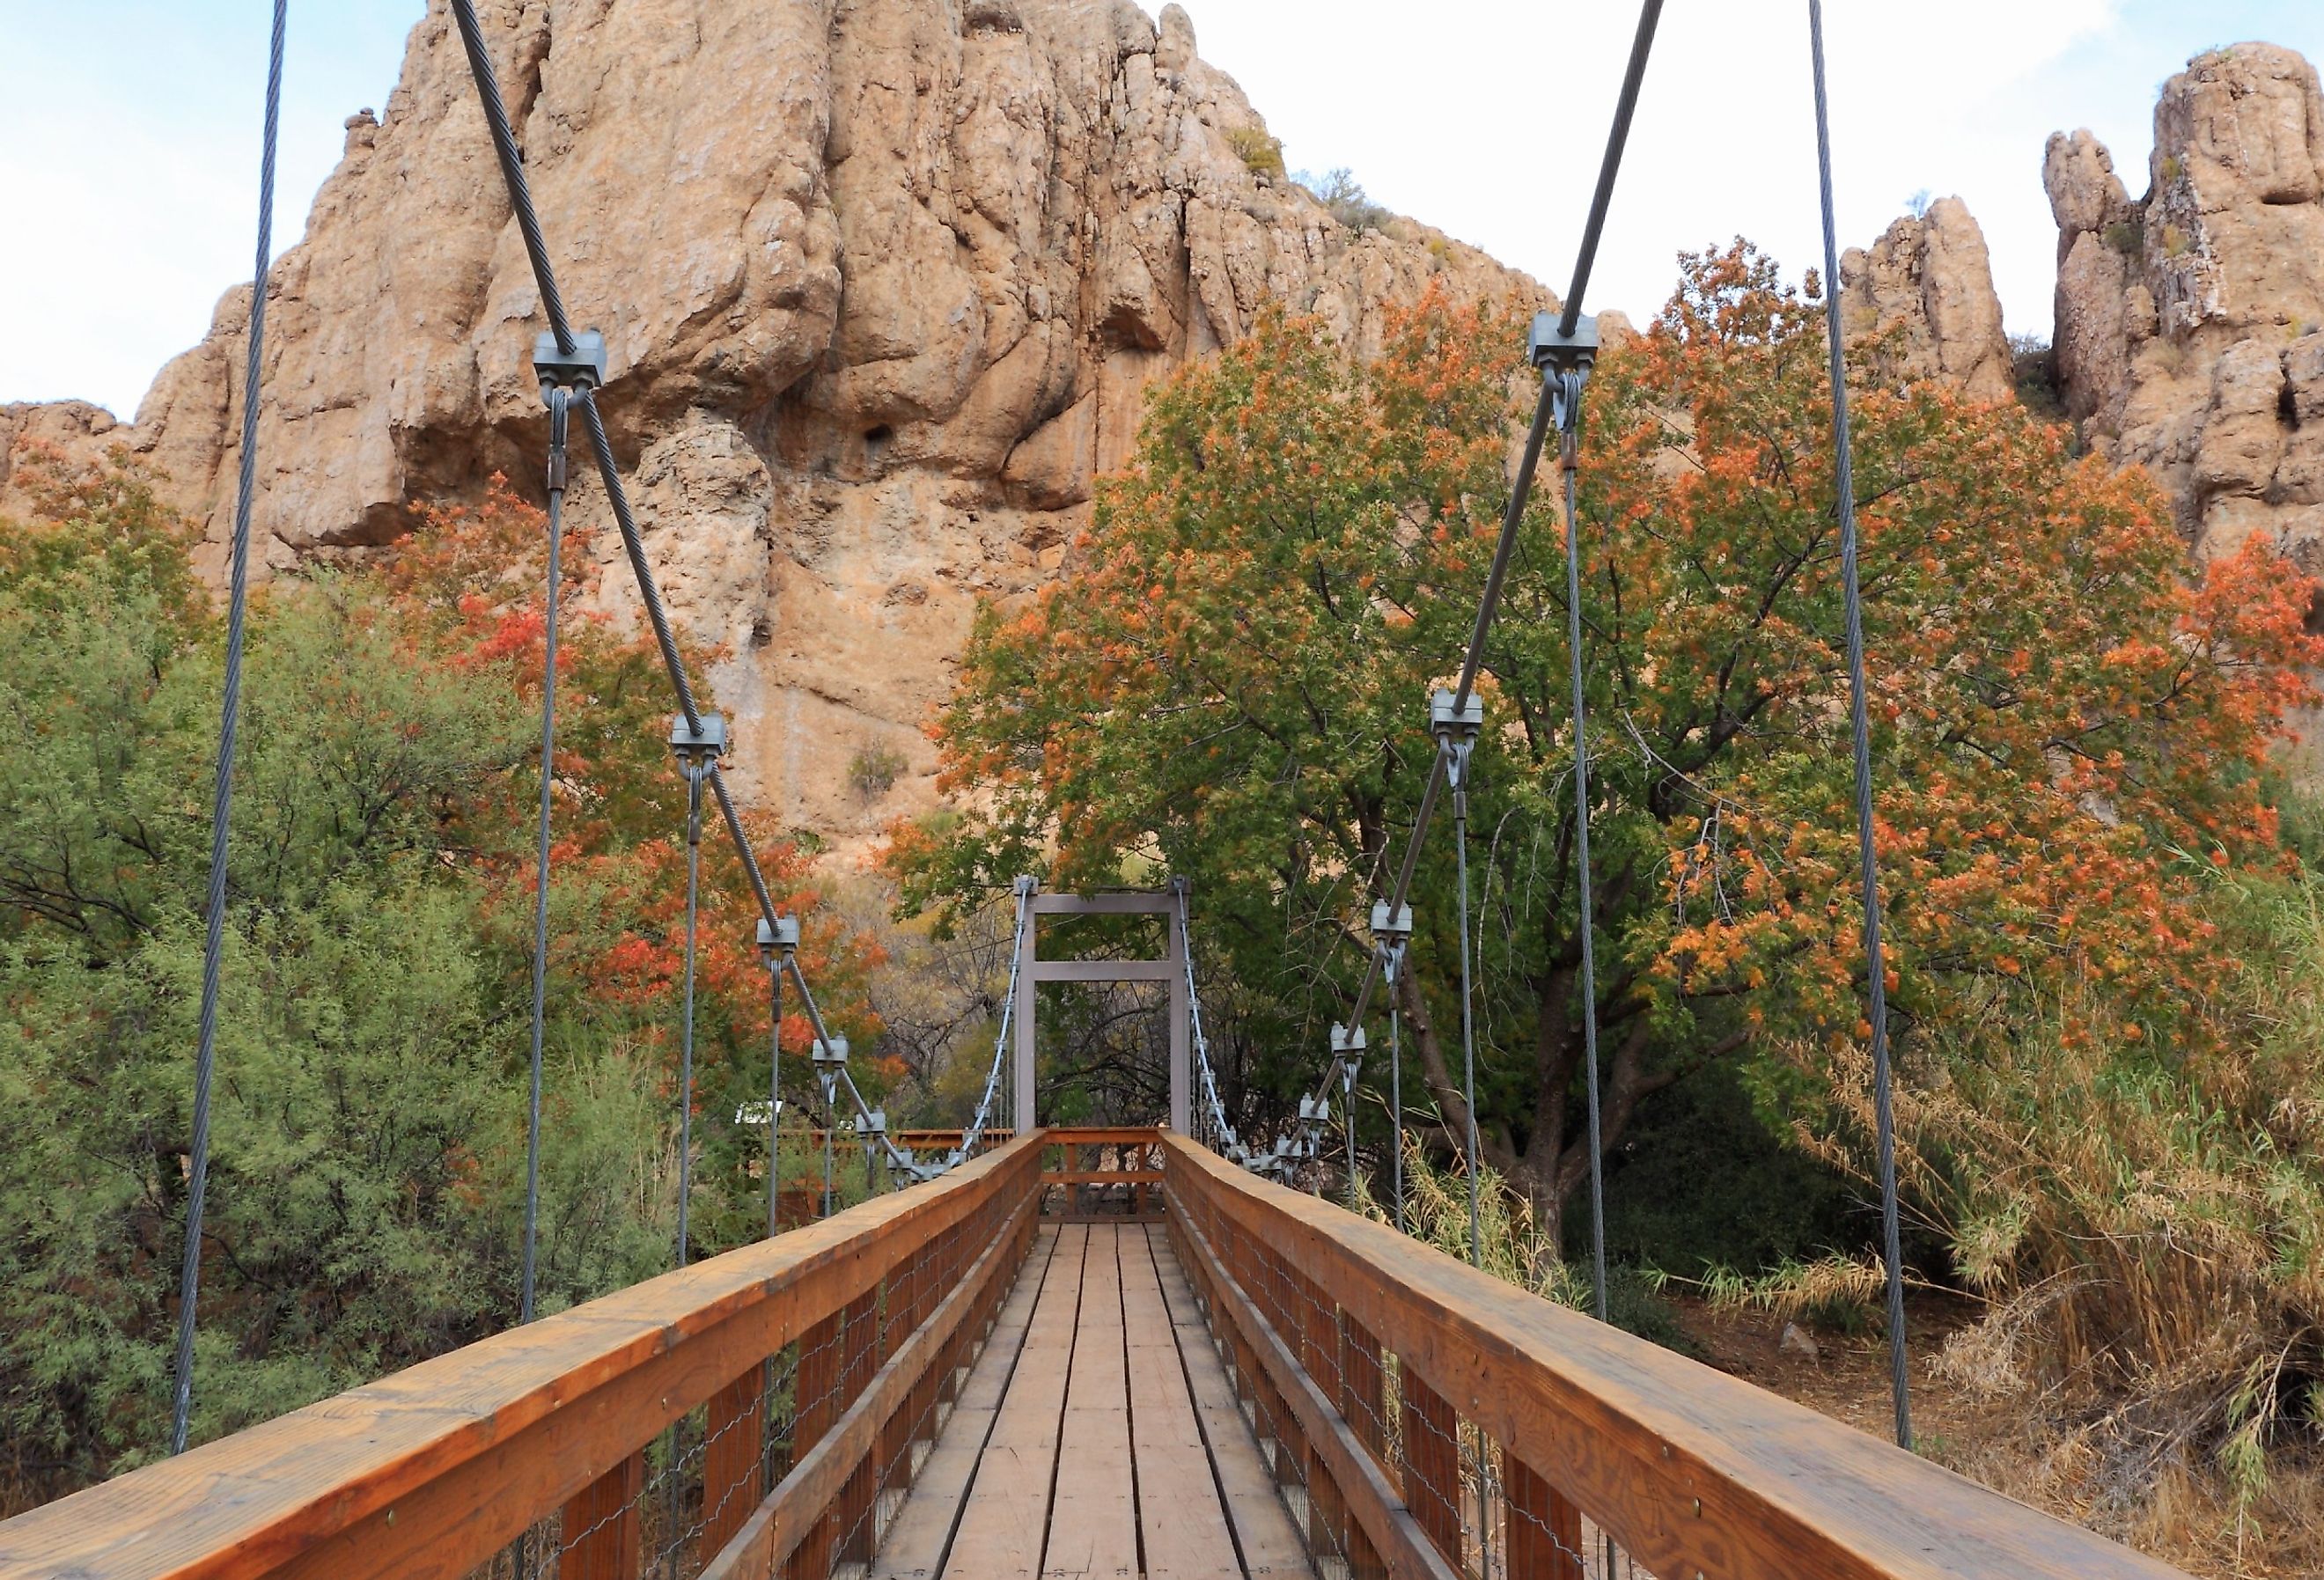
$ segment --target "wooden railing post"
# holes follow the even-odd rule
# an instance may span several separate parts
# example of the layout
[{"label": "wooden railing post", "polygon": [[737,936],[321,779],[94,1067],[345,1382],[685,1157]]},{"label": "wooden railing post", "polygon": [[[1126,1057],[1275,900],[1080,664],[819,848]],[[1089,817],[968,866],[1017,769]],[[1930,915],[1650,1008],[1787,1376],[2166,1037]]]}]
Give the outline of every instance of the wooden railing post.
[{"label": "wooden railing post", "polygon": [[639,1580],[641,1567],[641,1524],[638,1507],[644,1483],[643,1450],[634,1453],[594,1482],[564,1506],[561,1538],[567,1545],[555,1568],[561,1580]]},{"label": "wooden railing post", "polygon": [[[801,1337],[796,1371],[794,1417],[791,1460],[794,1466],[828,1432],[844,1406],[840,1398],[842,1328],[841,1314],[834,1312],[811,1326]],[[797,1546],[787,1569],[787,1580],[828,1580],[831,1557],[830,1516],[826,1513]]]},{"label": "wooden railing post", "polygon": [[1401,1399],[1405,1503],[1437,1550],[1457,1572],[1462,1568],[1459,1425],[1453,1408],[1405,1365],[1397,1374]]},{"label": "wooden railing post", "polygon": [[[868,1518],[875,1499],[874,1467],[876,1447],[867,1452],[849,1479],[835,1508],[835,1558],[838,1563],[869,1561],[872,1539]],[[845,1405],[860,1398],[877,1363],[880,1289],[867,1291],[846,1308],[844,1376],[841,1393]]]},{"label": "wooden railing post", "polygon": [[702,1528],[699,1552],[713,1555],[724,1546],[755,1508],[763,1493],[761,1453],[765,1404],[765,1367],[756,1364],[713,1396],[707,1404],[703,1472]]},{"label": "wooden railing post", "polygon": [[1505,1535],[1508,1580],[1584,1580],[1580,1511],[1523,1461],[1503,1450],[1507,1511]]}]

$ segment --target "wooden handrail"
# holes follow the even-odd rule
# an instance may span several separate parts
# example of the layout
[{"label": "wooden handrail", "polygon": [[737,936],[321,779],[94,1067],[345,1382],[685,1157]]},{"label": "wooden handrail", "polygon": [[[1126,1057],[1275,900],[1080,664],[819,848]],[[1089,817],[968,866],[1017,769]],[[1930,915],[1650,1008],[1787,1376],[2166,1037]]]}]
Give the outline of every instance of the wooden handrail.
[{"label": "wooden handrail", "polygon": [[[1424,1384],[1406,1396],[1439,1397],[1596,1521],[1656,1575],[1836,1580],[1933,1580],[1939,1576],[2009,1576],[2037,1580],[2184,1580],[2181,1571],[2034,1510],[1787,1400],[1540,1298],[1338,1206],[1260,1179],[1178,1136],[1162,1136],[1172,1227],[1198,1280],[1219,1280],[1255,1330],[1240,1337],[1261,1371],[1297,1361],[1301,1338],[1266,1321],[1232,1270],[1256,1262],[1276,1280],[1305,1280],[1328,1321],[1396,1356],[1400,1372]],[[1355,1438],[1314,1416],[1333,1391],[1320,1377],[1288,1400],[1347,1497],[1365,1496],[1334,1465]],[[1400,1504],[1371,1508],[1373,1528],[1386,1530],[1409,1516]],[[1379,1543],[1390,1568],[1413,1573],[1388,1544]],[[1222,1233],[1239,1237],[1235,1252],[1214,1243]]]},{"label": "wooden handrail", "polygon": [[157,1580],[161,1577],[459,1575],[491,1557],[532,1523],[613,1474],[665,1428],[850,1304],[862,1302],[948,1232],[1030,1204],[1045,1142],[1038,1131],[964,1164],[929,1185],[869,1201],[821,1223],[705,1261],[498,1335],[0,1523],[0,1579]]}]

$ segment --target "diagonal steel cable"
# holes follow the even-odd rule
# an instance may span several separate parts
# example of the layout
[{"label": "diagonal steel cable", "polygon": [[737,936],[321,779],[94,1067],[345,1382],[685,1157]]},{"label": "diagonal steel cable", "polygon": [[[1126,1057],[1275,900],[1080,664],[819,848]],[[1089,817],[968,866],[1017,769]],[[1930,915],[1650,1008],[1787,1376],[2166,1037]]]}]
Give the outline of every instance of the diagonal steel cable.
[{"label": "diagonal steel cable", "polygon": [[[1574,334],[1627,143],[1662,11],[1662,0],[1644,0],[1570,286],[1558,324],[1561,336]],[[1482,663],[1485,648],[1553,412],[1554,381],[1545,374],[1516,475],[1454,694],[1456,709],[1467,702]],[[1441,751],[1434,762],[1388,902],[1399,910],[1407,903],[1421,847],[1430,827],[1444,778],[1445,762]],[[1367,962],[1347,1024],[1361,1025],[1380,975],[1377,950]],[[1343,1058],[1336,1056],[1310,1096],[1329,1091],[1342,1076]]]},{"label": "diagonal steel cable", "polygon": [[[449,0],[543,307],[561,352],[571,354],[576,345],[509,115],[473,0]],[[689,731],[699,736],[704,718],[644,546],[595,392],[586,390],[572,402],[578,409],[659,656]],[[718,764],[713,761],[707,776],[764,919],[772,926],[778,912]],[[890,1161],[917,1179],[930,1178],[941,1169],[920,1161],[882,1133],[881,1140]],[[818,1009],[795,956],[787,965],[820,1039],[827,1036]],[[843,1082],[860,1118],[869,1123],[872,1112],[851,1076],[843,1073]]]},{"label": "diagonal steel cable", "polygon": [[258,420],[287,21],[287,0],[274,0],[263,136],[257,238],[244,383],[237,490],[230,552],[228,622],[215,782],[187,1203],[173,1381],[171,1454],[183,1453],[189,1438],[203,1225],[208,1180],[216,1038],[226,901],[231,805],[245,640],[250,528],[254,489]]}]

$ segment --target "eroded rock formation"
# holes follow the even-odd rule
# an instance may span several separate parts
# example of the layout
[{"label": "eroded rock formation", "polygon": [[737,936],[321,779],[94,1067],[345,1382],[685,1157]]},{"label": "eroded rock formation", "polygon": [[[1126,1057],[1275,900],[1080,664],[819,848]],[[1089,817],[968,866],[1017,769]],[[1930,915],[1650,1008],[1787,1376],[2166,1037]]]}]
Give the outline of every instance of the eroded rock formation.
[{"label": "eroded rock formation", "polygon": [[[920,733],[980,595],[1022,593],[1060,563],[1099,473],[1127,457],[1151,382],[1241,334],[1268,301],[1319,314],[1359,350],[1376,343],[1386,310],[1439,282],[1452,297],[1546,305],[1536,283],[1410,221],[1351,232],[1285,179],[1263,124],[1232,80],[1198,58],[1191,21],[1175,4],[1156,22],[1124,0],[488,0],[486,24],[573,314],[608,335],[613,381],[603,401],[664,588],[693,639],[724,650],[714,681],[736,721],[739,777],[754,798],[823,834],[859,834],[927,799],[930,750]],[[473,494],[496,468],[530,486],[545,428],[528,365],[539,303],[446,6],[432,0],[383,114],[350,119],[344,162],[319,194],[305,240],[272,272],[254,544],[268,568],[392,543],[412,497]],[[172,496],[208,525],[208,568],[219,566],[231,514],[248,290],[227,295],[204,343],[164,369],[132,428],[85,405],[0,409],[0,441],[39,436],[92,449],[122,441],[169,476]],[[904,782],[868,802],[849,786],[851,759],[880,746],[906,757]],[[575,508],[603,513],[592,480]]]},{"label": "eroded rock formation", "polygon": [[2011,356],[1983,232],[1960,198],[1948,196],[1930,205],[1922,215],[1899,217],[1869,249],[1850,248],[1842,254],[1840,267],[1844,323],[1851,341],[1869,338],[1877,348],[1875,360],[1883,376],[1899,383],[1927,378],[1948,378],[1978,400],[1997,401],[2012,395]]},{"label": "eroded rock formation", "polygon": [[2315,69],[2295,51],[2266,44],[2240,44],[2202,54],[2166,83],[2156,109],[2147,193],[2132,199],[2106,150],[2087,130],[2050,138],[2043,176],[2061,236],[2055,350],[2061,393],[2089,441],[2113,460],[2150,466],[2172,490],[2188,541],[2200,559],[2230,552],[2255,532],[2266,532],[2310,569],[2324,569],[2324,101]]}]

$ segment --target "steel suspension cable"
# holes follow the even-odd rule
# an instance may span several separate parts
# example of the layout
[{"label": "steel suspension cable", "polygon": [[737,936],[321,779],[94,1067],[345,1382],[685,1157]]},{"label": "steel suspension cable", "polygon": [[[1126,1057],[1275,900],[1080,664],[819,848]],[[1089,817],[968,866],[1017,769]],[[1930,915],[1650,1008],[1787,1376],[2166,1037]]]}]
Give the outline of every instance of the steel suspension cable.
[{"label": "steel suspension cable", "polygon": [[1472,1266],[1481,1267],[1480,1125],[1477,1112],[1471,941],[1469,932],[1469,882],[1467,848],[1469,749],[1454,748],[1451,767],[1454,776],[1454,839],[1456,854],[1462,1029],[1470,1236]]},{"label": "steel suspension cable", "polygon": [[678,1095],[679,1122],[678,1188],[676,1263],[680,1269],[687,1265],[689,1250],[691,1163],[691,1115],[693,1101],[698,908],[703,814],[703,782],[707,768],[702,761],[690,759],[685,765],[688,793],[687,832],[687,863],[683,967],[680,1082]]},{"label": "steel suspension cable", "polygon": [[287,0],[275,0],[272,14],[262,145],[258,225],[244,373],[236,500],[230,550],[228,617],[214,795],[185,1226],[173,1379],[171,1453],[183,1453],[189,1438],[211,1124],[211,1098],[226,903],[231,806],[246,624],[250,529],[254,489],[258,420],[287,20]]},{"label": "steel suspension cable", "polygon": [[536,1312],[536,1272],[552,821],[558,651],[561,567],[562,513],[566,491],[569,391],[557,386],[548,392],[549,417],[549,503],[541,736],[536,866],[525,1206],[520,1322],[530,1323]]},{"label": "steel suspension cable", "polygon": [[1578,435],[1576,425],[1583,379],[1577,372],[1560,374],[1561,437],[1575,793],[1575,815],[1586,1098],[1592,1240],[1592,1280],[1594,1313],[1601,1322],[1609,1320],[1605,1248],[1601,1152],[1601,1125],[1594,949],[1594,912],[1590,827],[1591,811],[1577,502]]},{"label": "steel suspension cable", "polygon": [[768,1143],[768,1234],[770,1239],[779,1232],[779,1160],[780,1074],[783,970],[779,964],[770,974],[771,1025],[770,1041],[770,1067]]},{"label": "steel suspension cable", "polygon": [[1895,1434],[1900,1447],[1912,1447],[1907,1344],[1904,1320],[1893,1102],[1869,738],[1868,687],[1841,310],[1821,0],[1809,0],[1820,198],[1825,269],[1823,282],[1832,409],[1835,505],[1839,523],[1849,686],[1854,787],[1875,1100]]},{"label": "steel suspension cable", "polygon": [[1662,10],[1662,0],[1644,0],[1586,222],[1575,267],[1559,323],[1560,335],[1572,336],[1578,326],[1582,306],[1608,213]]},{"label": "steel suspension cable", "polygon": [[541,298],[543,310],[560,352],[571,355],[576,345],[556,281],[529,185],[522,159],[472,0],[452,0],[452,9],[478,91],[504,181]]},{"label": "steel suspension cable", "polygon": [[1405,946],[1399,943],[1388,950],[1391,957],[1383,962],[1390,1013],[1390,1105],[1392,1120],[1392,1212],[1394,1225],[1400,1233],[1406,1231],[1406,1223],[1400,1063],[1401,1059],[1400,1037],[1401,1012],[1397,977],[1401,970]]},{"label": "steel suspension cable", "polygon": [[[543,307],[560,351],[570,355],[578,343],[567,319],[513,131],[473,0],[449,0]],[[688,730],[699,736],[704,719],[649,560],[594,390],[585,390],[575,397],[659,655]],[[778,912],[717,763],[711,762],[708,778],[764,919],[771,927]],[[881,1139],[890,1160],[919,1178],[934,1172],[883,1135]],[[795,956],[788,965],[821,1039],[825,1032]],[[850,1076],[844,1082],[860,1116],[869,1122],[872,1113]]]},{"label": "steel suspension cable", "polygon": [[[1662,0],[1644,0],[1572,274],[1559,321],[1559,335],[1570,337],[1575,331],[1627,144],[1663,7]],[[1551,381],[1545,376],[1519,463],[1454,695],[1456,708],[1466,704],[1474,684],[1550,420],[1553,398]],[[1419,851],[1434,812],[1443,769],[1441,753],[1424,789],[1404,857],[1388,900],[1396,908],[1407,903]],[[1361,1025],[1377,983],[1379,961],[1375,952],[1360,981],[1348,1024]],[[1317,1091],[1328,1091],[1342,1063],[1336,1058]]]}]

